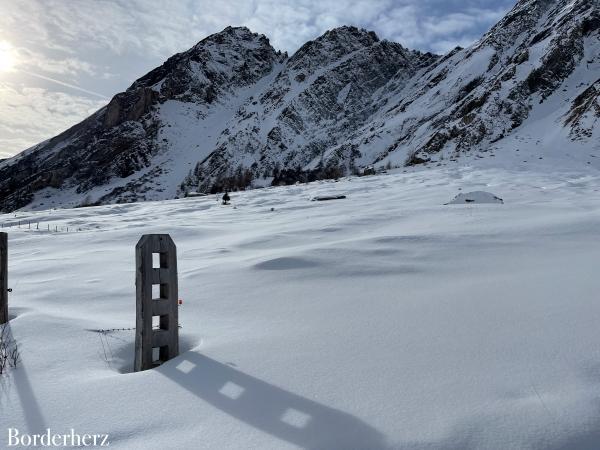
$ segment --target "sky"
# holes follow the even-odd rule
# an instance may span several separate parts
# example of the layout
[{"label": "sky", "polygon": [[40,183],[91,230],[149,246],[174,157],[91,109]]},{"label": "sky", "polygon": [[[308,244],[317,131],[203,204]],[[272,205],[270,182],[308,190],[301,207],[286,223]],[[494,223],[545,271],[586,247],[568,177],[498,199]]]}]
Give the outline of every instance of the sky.
[{"label": "sky", "polygon": [[6,158],[61,132],[80,121],[107,103],[113,95],[124,90],[134,81],[175,53],[186,50],[205,37],[228,26],[245,26],[268,37],[275,48],[291,54],[304,43],[337,26],[354,25],[374,31],[382,38],[398,42],[409,48],[443,54],[457,45],[466,46],[477,40],[513,6],[514,0],[200,0],[0,0],[0,158]]}]

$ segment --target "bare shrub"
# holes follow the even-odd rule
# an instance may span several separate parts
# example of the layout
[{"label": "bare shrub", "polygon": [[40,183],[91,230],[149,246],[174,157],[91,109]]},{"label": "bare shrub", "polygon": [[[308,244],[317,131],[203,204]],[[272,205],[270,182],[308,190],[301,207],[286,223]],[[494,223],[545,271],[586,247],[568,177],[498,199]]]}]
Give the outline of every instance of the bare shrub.
[{"label": "bare shrub", "polygon": [[18,346],[16,342],[12,337],[8,324],[0,325],[0,375],[4,374],[8,371],[9,367],[16,368],[20,360],[20,354]]}]

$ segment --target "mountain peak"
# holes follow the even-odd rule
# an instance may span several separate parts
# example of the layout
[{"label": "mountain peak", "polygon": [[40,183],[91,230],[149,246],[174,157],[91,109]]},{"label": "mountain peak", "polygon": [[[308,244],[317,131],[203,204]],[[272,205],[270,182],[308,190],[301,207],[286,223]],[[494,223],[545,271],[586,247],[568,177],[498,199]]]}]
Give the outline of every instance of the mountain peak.
[{"label": "mountain peak", "polygon": [[210,46],[218,45],[219,46],[235,46],[244,45],[252,47],[271,47],[269,39],[264,35],[253,32],[245,26],[228,26],[221,31],[208,36],[200,41],[186,53],[193,52],[199,49],[204,49]]},{"label": "mountain peak", "polygon": [[293,68],[298,68],[303,67],[306,63],[310,65],[311,61],[317,61],[321,64],[337,60],[345,55],[370,47],[380,41],[375,32],[352,26],[341,26],[336,28],[329,30],[317,38],[304,44],[289,60],[289,66]]},{"label": "mountain peak", "polygon": [[354,41],[363,43],[367,45],[371,45],[380,40],[376,33],[374,31],[370,31],[363,28],[358,28],[354,26],[350,26],[344,25],[345,26],[340,26],[327,31],[316,40],[329,41],[336,41],[340,40],[347,41]]},{"label": "mountain peak", "polygon": [[248,27],[244,26],[227,26],[227,27],[223,29],[220,33],[224,33],[239,34],[237,33],[244,34],[256,34],[251,31]]},{"label": "mountain peak", "polygon": [[208,42],[216,41],[221,42],[225,39],[229,38],[235,40],[247,41],[254,40],[264,40],[269,41],[265,35],[256,33],[252,31],[246,26],[228,26],[221,31],[214,33],[203,39],[195,46],[204,45]]},{"label": "mountain peak", "polygon": [[140,87],[151,88],[164,95],[171,97],[186,93],[203,91],[201,96],[210,103],[214,91],[218,90],[217,85],[237,80],[241,83],[255,81],[269,71],[276,60],[280,59],[280,54],[271,46],[268,38],[261,34],[254,33],[245,26],[237,27],[228,26],[224,29],[205,38],[188,50],[174,55],[161,65],[133,83],[127,91],[137,91]]}]

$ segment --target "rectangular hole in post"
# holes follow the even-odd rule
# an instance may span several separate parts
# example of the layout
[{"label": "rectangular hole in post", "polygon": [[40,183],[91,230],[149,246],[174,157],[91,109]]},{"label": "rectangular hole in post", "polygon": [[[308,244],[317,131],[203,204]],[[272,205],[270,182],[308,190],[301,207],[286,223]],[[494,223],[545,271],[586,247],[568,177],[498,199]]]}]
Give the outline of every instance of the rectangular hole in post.
[{"label": "rectangular hole in post", "polygon": [[152,268],[159,268],[160,266],[160,253],[152,253]]},{"label": "rectangular hole in post", "polygon": [[153,347],[152,350],[152,361],[153,365],[159,365],[168,360],[168,346],[164,346],[160,347]]},{"label": "rectangular hole in post", "polygon": [[160,287],[159,292],[161,300],[162,299],[168,299],[169,297],[169,285],[167,284],[161,284]]},{"label": "rectangular hole in post", "polygon": [[161,315],[159,321],[159,326],[161,330],[168,330],[169,328],[169,316],[167,315]]},{"label": "rectangular hole in post", "polygon": [[153,347],[152,350],[152,363],[155,364],[160,363],[160,347]]},{"label": "rectangular hole in post", "polygon": [[155,300],[164,299],[168,299],[169,290],[168,289],[168,284],[153,284],[152,287],[152,299]]},{"label": "rectangular hole in post", "polygon": [[159,352],[159,358],[161,362],[165,362],[169,360],[169,351],[168,346],[161,346]]},{"label": "rectangular hole in post", "polygon": [[168,330],[169,328],[169,316],[167,315],[163,315],[159,316],[152,316],[152,329],[155,330]]},{"label": "rectangular hole in post", "polygon": [[161,268],[168,268],[168,253],[167,253],[164,252],[159,254],[159,264]]}]

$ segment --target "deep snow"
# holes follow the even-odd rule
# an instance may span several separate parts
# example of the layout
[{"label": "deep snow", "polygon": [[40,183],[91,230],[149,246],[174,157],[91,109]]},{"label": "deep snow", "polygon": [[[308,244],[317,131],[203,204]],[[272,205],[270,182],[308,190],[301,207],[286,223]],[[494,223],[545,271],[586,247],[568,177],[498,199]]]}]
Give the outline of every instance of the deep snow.
[{"label": "deep snow", "polygon": [[[35,222],[85,230],[78,232],[50,232],[9,228],[11,331],[21,346],[23,365],[1,381],[0,425],[34,433],[50,428],[53,432],[110,433],[111,448],[143,449],[188,448],[225,449],[273,448],[348,449],[593,449],[600,443],[600,318],[598,263],[600,255],[600,175],[592,168],[528,171],[483,167],[444,167],[232,194],[232,206],[222,206],[214,196],[189,199],[40,212],[21,212],[0,217],[0,223]],[[181,355],[155,370],[132,374],[133,331],[100,334],[91,330],[133,326],[135,319],[134,246],[143,233],[170,233],[179,249]],[[459,192],[486,190],[504,199],[504,205],[442,205]],[[315,195],[347,195],[340,201],[310,202]],[[5,445],[7,433],[1,430],[0,446]]]}]

